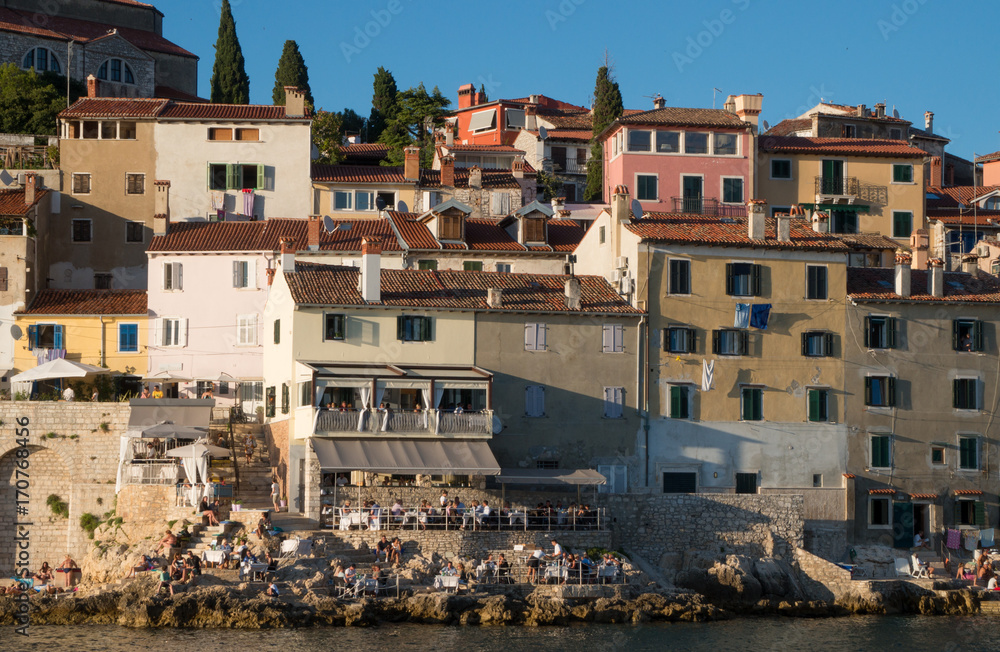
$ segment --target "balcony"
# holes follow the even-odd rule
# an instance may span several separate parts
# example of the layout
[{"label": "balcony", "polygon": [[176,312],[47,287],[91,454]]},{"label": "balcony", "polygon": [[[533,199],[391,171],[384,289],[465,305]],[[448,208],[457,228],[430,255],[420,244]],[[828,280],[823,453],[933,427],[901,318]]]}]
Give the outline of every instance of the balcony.
[{"label": "balcony", "polygon": [[367,436],[389,434],[411,436],[490,436],[492,432],[493,414],[491,410],[457,413],[440,410],[423,410],[419,412],[406,412],[394,411],[390,414],[380,411],[367,410],[342,412],[334,410],[321,409],[316,420],[315,433],[323,435],[344,434],[352,436]]},{"label": "balcony", "polygon": [[859,192],[859,186],[858,179],[854,177],[828,176],[815,176],[815,192],[817,196],[826,197],[844,197],[853,198],[857,196]]},{"label": "balcony", "polygon": [[688,198],[672,197],[673,213],[682,213],[721,217],[746,217],[746,208],[744,204],[730,204],[719,202],[718,198]]}]

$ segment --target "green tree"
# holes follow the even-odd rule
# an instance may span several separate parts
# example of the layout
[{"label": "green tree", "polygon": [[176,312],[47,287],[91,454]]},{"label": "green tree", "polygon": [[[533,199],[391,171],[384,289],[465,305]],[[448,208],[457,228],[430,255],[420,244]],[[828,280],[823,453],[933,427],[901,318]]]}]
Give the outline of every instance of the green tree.
[{"label": "green tree", "polygon": [[623,114],[623,103],[618,84],[612,76],[606,61],[598,70],[594,94],[594,101],[591,113],[593,134],[590,155],[587,165],[587,183],[584,195],[585,201],[601,201],[603,193],[603,148],[597,137],[604,129]]},{"label": "green tree", "polygon": [[340,148],[343,138],[343,123],[340,114],[319,109],[313,116],[312,129],[312,142],[318,152],[315,162],[323,164],[338,164],[342,159]]},{"label": "green tree", "polygon": [[343,133],[348,136],[353,134],[364,135],[366,131],[366,127],[367,123],[365,118],[352,109],[346,108],[338,114],[341,120]]},{"label": "green tree", "polygon": [[249,78],[245,69],[245,62],[237,36],[235,22],[231,10],[229,0],[222,0],[220,22],[217,40],[215,46],[216,54],[211,81],[210,99],[212,103],[249,104]]},{"label": "green tree", "polygon": [[434,159],[434,129],[443,124],[450,101],[436,86],[429,93],[421,82],[416,89],[412,87],[398,93],[394,117],[389,120],[379,140],[389,146],[386,165],[402,165],[404,156],[402,149],[411,144],[421,147],[421,164],[428,168]]},{"label": "green tree", "polygon": [[[39,74],[32,70],[22,70],[14,63],[0,64],[0,132],[6,133],[52,135],[57,134],[57,114],[66,108],[66,77],[50,72]],[[70,101],[73,102],[87,91],[83,83],[72,81],[70,88]]]},{"label": "green tree", "polygon": [[307,104],[313,106],[314,102],[309,83],[308,70],[297,44],[294,40],[286,40],[275,74],[275,84],[272,95],[274,105],[285,105],[285,86],[293,86],[304,92]]},{"label": "green tree", "polygon": [[479,90],[480,95],[481,95],[480,99],[480,103],[485,103],[489,101],[488,98],[487,93],[486,93],[484,84],[481,84],[481,86]]},{"label": "green tree", "polygon": [[368,123],[368,140],[374,142],[379,140],[389,121],[395,116],[398,91],[396,83],[392,73],[380,66],[374,76],[372,108]]},{"label": "green tree", "polygon": [[548,173],[540,169],[537,173],[537,180],[538,186],[543,190],[543,200],[550,203],[554,197],[563,196],[564,181],[553,173]]}]

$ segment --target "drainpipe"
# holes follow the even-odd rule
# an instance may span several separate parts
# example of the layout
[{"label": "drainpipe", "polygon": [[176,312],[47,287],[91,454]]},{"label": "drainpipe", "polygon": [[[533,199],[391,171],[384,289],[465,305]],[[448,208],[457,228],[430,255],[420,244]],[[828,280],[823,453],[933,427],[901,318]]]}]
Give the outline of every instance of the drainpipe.
[{"label": "drainpipe", "polygon": [[643,346],[645,339],[646,317],[644,313],[640,318],[637,330],[637,365],[636,378],[637,408],[644,433],[643,453],[642,457],[644,469],[643,484],[648,486],[648,443],[649,439],[648,410],[648,396],[646,390],[646,383],[643,382],[646,363],[644,359],[647,349]]},{"label": "drainpipe", "polygon": [[100,348],[99,365],[103,367],[105,366],[105,347],[106,349],[105,340],[106,334],[104,317],[102,314],[99,318],[101,326],[100,327]]}]

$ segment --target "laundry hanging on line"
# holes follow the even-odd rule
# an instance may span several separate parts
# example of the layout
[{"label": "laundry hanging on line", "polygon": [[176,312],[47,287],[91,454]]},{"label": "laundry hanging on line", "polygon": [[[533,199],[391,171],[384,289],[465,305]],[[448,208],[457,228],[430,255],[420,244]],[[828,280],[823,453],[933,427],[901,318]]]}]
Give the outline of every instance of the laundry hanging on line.
[{"label": "laundry hanging on line", "polygon": [[751,308],[751,313],[749,323],[750,327],[756,328],[762,330],[766,330],[767,328],[771,304],[754,304]]},{"label": "laundry hanging on line", "polygon": [[751,308],[751,304],[736,303],[734,323],[734,328],[748,328],[750,323]]}]

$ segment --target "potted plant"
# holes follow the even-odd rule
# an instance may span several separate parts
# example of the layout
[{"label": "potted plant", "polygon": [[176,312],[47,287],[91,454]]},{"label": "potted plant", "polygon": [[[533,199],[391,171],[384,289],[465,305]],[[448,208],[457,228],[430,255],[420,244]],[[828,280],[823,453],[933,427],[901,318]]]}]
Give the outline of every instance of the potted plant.
[{"label": "potted plant", "polygon": [[231,511],[235,511],[237,512],[241,510],[242,500],[240,499],[234,499],[232,502],[231,507]]},{"label": "potted plant", "polygon": [[287,505],[285,495],[281,495],[279,501],[279,505],[281,509],[281,510],[285,510]]}]

